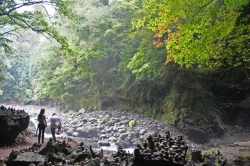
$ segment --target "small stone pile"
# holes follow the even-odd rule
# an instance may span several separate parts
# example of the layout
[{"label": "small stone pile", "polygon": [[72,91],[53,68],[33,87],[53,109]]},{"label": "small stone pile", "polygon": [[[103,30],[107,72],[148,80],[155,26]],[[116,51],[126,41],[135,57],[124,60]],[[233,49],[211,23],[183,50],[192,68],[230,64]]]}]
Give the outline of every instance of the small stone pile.
[{"label": "small stone pile", "polygon": [[115,165],[120,166],[125,166],[131,164],[132,158],[133,158],[133,154],[128,153],[120,146],[117,147],[117,152],[114,154],[110,156],[112,157],[107,157],[103,158],[105,159],[103,163],[103,166]]},{"label": "small stone pile", "polygon": [[150,136],[144,141],[142,145],[138,144],[134,150],[134,154],[127,152],[120,146],[117,147],[117,151],[108,157],[104,155],[102,148],[99,152],[93,150],[91,146],[88,147],[82,142],[74,146],[71,146],[70,142],[73,141],[66,138],[61,141],[54,142],[50,139],[43,148],[40,144],[35,143],[31,148],[11,152],[8,160],[6,164],[14,166],[23,165],[52,165],[70,165],[77,166],[75,165],[93,166],[97,165],[106,166],[153,166],[151,165],[164,166],[166,165],[171,166],[184,166],[185,161],[185,157],[188,147],[183,139],[181,135],[174,137],[170,137],[170,132],[166,132],[165,135],[158,135]]},{"label": "small stone pile", "polygon": [[134,163],[145,166],[150,165],[164,166],[165,165],[176,166],[180,166],[184,165],[186,153],[188,148],[185,141],[184,141],[182,136],[180,135],[176,137],[172,137],[170,136],[170,132],[166,132],[164,136],[160,135],[156,135],[153,137],[150,135],[143,143],[143,145],[138,144],[134,151]]}]

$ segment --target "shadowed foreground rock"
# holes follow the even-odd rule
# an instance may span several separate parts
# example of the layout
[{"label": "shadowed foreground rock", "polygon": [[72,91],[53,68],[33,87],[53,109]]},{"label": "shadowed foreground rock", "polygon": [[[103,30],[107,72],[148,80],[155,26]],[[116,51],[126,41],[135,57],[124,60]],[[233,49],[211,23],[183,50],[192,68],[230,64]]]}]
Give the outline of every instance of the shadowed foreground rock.
[{"label": "shadowed foreground rock", "polygon": [[7,108],[3,106],[1,106],[0,109],[0,127],[1,125],[0,134],[0,146],[7,143],[11,143],[14,142],[18,135],[28,127],[29,123],[29,115],[23,110],[17,110],[13,108]]},{"label": "shadowed foreground rock", "polygon": [[21,166],[26,165],[30,165],[32,163],[37,165],[37,164],[45,162],[45,157],[42,155],[38,154],[34,152],[24,152],[26,153],[22,153],[18,154],[16,158],[10,161],[9,165]]},{"label": "shadowed foreground rock", "polygon": [[170,136],[170,132],[166,132],[165,135],[160,135],[150,136],[144,141],[142,145],[138,144],[134,151],[134,155],[127,152],[119,145],[116,152],[111,154],[105,155],[104,154],[103,150],[94,151],[91,146],[85,146],[83,142],[73,147],[71,143],[72,139],[66,138],[61,142],[59,141],[55,142],[51,139],[41,149],[41,144],[35,143],[31,148],[18,151],[12,151],[6,164],[13,166],[29,166],[33,164],[36,165],[45,165],[43,166],[52,165],[67,165],[102,166],[153,166],[151,165],[164,166],[166,165],[171,166],[184,166],[185,162],[185,156],[188,148],[181,136],[173,137]]}]

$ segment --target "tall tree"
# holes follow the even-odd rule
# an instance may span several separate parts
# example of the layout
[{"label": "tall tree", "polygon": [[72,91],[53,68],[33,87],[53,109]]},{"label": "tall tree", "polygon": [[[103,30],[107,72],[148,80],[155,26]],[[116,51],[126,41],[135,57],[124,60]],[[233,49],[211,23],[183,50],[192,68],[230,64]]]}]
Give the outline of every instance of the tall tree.
[{"label": "tall tree", "polygon": [[[13,45],[12,46],[13,37],[24,38],[21,31],[30,29],[44,36],[48,39],[52,38],[57,40],[61,44],[63,49],[68,49],[68,45],[65,37],[61,36],[58,31],[54,28],[53,24],[55,23],[49,11],[49,7],[53,8],[53,10],[71,19],[77,18],[75,14],[72,12],[71,7],[74,1],[64,0],[24,0],[20,1],[10,0],[1,0],[0,5],[0,47],[1,51],[5,51],[5,53],[13,53],[17,51]],[[4,69],[1,67],[0,71]]]}]

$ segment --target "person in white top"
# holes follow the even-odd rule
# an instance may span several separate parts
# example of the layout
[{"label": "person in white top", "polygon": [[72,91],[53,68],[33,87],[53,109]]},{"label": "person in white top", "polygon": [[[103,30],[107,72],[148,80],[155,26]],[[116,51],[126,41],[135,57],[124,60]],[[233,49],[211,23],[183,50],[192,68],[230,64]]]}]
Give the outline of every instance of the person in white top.
[{"label": "person in white top", "polygon": [[60,131],[62,126],[60,118],[58,117],[56,113],[53,113],[51,118],[50,119],[50,123],[51,131],[53,138],[54,141],[56,141],[56,136],[55,136],[56,129],[58,129],[57,133],[56,134],[59,135],[60,135]]}]

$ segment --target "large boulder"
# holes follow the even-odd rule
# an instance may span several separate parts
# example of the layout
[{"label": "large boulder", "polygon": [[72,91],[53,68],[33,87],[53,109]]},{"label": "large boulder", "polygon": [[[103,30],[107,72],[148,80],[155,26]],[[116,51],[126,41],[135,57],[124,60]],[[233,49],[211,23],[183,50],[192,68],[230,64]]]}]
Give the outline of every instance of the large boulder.
[{"label": "large boulder", "polygon": [[40,163],[46,162],[45,161],[45,156],[38,154],[34,152],[25,152],[23,153],[19,153],[15,159],[9,161],[8,165],[15,166],[28,166],[32,163],[36,165]]},{"label": "large boulder", "polygon": [[76,128],[76,132],[79,134],[76,136],[80,137],[89,138],[97,137],[98,135],[98,131],[96,127],[95,126],[87,125],[86,124],[81,127]]},{"label": "large boulder", "polygon": [[1,106],[0,109],[0,127],[1,125],[0,132],[0,142],[3,143],[9,143],[14,142],[18,135],[28,127],[30,119],[29,115],[23,110],[17,110],[13,108],[7,108],[3,106]]},{"label": "large boulder", "polygon": [[118,139],[115,144],[122,147],[123,148],[130,148],[130,143],[127,141],[122,140],[118,138]]},{"label": "large boulder", "polygon": [[98,141],[98,145],[101,146],[110,146],[109,140],[107,139],[102,140]]}]

